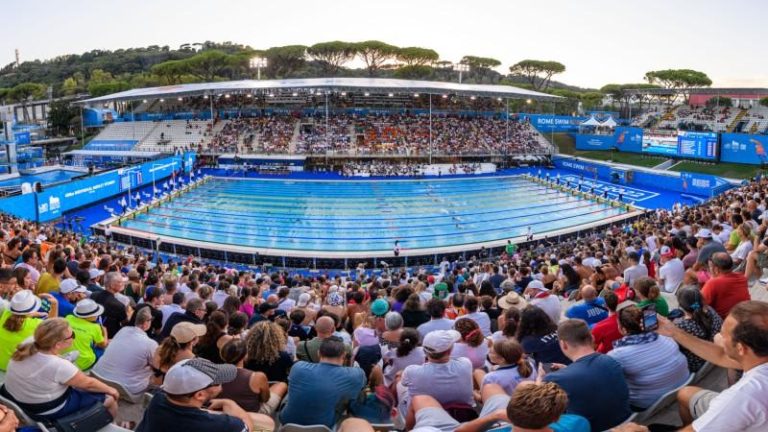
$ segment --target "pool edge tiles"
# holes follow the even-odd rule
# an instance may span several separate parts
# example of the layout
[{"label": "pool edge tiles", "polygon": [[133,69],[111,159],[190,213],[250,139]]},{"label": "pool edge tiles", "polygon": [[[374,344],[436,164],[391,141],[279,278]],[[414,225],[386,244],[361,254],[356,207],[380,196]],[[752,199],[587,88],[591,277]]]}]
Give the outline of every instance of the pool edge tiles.
[{"label": "pool edge tiles", "polygon": [[[320,213],[320,220],[328,219],[327,238],[302,237],[303,231],[323,231],[322,227],[279,226],[263,230],[258,234],[251,234],[250,229],[242,236],[250,243],[234,241],[239,233],[235,230],[223,232],[209,230],[205,220],[184,219],[178,222],[153,215],[150,209],[149,214],[126,220],[124,226],[112,226],[112,232],[134,238],[152,241],[158,239],[166,245],[173,244],[188,248],[202,248],[233,253],[306,258],[360,258],[393,257],[394,240],[401,238],[389,232],[386,222],[397,224],[391,214],[381,214],[381,218],[368,219],[372,232],[371,237],[344,237],[344,232],[360,231],[354,223],[334,224],[335,212],[330,216]],[[551,212],[550,218],[540,215],[533,222],[529,219],[521,220],[522,224],[487,228],[482,221],[457,222],[457,228],[460,224],[479,225],[466,233],[441,224],[440,230],[430,234],[431,227],[423,228],[427,234],[402,238],[401,256],[424,256],[503,246],[507,241],[522,242],[526,224],[541,225],[533,230],[537,239],[546,236],[551,237],[589,229],[636,216],[639,212],[628,212],[589,200],[573,197],[574,207],[562,208],[564,212],[573,212],[560,224],[549,228],[551,218],[558,210]],[[473,183],[478,186],[498,183],[500,192],[504,190],[504,180],[517,180],[514,185],[526,185],[527,189],[522,190],[523,198],[516,198],[515,191],[506,191],[510,202],[517,199],[524,204],[526,190],[551,191],[524,177],[506,175],[497,177],[486,177],[475,179],[405,179],[372,181],[368,180],[326,180],[320,181],[302,180],[303,186],[314,183],[355,185],[363,182],[373,188],[387,186],[381,184],[406,181],[412,183],[409,188],[417,187],[426,188],[434,182],[453,181],[458,188],[449,193],[461,195],[463,187],[470,190]],[[239,179],[227,178],[215,178],[205,186],[211,188]],[[265,182],[282,182],[287,185],[296,184],[294,180],[272,179]],[[180,201],[196,192],[186,192],[169,202]],[[212,226],[219,221],[215,213],[207,221]],[[226,218],[221,218],[223,227],[236,226],[235,222],[226,223]],[[371,198],[361,199],[361,206],[370,206]],[[311,208],[303,217],[315,216],[316,208]],[[332,241],[342,239],[331,247],[327,247],[326,241]],[[220,209],[214,201],[209,208],[199,210]],[[401,213],[407,215],[409,208],[399,208]],[[227,234],[234,240],[219,240]],[[453,195],[437,195],[450,200]],[[464,211],[472,205],[466,205],[458,210]],[[388,235],[384,237],[375,237],[376,233]],[[439,216],[446,220],[451,215]],[[581,206],[584,210],[580,213],[576,212]],[[243,179],[252,182],[261,180]],[[366,221],[357,221],[360,226]],[[408,232],[407,225],[402,231]],[[465,213],[457,213],[460,218]],[[141,222],[144,217],[149,222]],[[299,213],[297,220],[303,218]],[[339,189],[332,185],[330,189]]]}]

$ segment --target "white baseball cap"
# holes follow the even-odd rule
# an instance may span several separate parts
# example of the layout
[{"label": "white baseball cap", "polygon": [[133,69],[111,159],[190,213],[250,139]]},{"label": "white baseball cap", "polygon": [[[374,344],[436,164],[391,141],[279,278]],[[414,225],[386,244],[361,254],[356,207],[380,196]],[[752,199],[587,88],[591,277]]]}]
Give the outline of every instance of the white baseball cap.
[{"label": "white baseball cap", "polygon": [[104,271],[93,268],[89,270],[89,278],[92,280],[104,275]]},{"label": "white baseball cap", "polygon": [[62,294],[68,294],[74,292],[82,293],[86,293],[87,289],[83,286],[78,284],[77,280],[70,278],[62,280],[59,287],[59,292]]},{"label": "white baseball cap", "polygon": [[461,334],[455,330],[437,330],[428,333],[424,338],[422,345],[426,351],[434,353],[440,353],[445,352],[452,348],[454,343],[461,339]]},{"label": "white baseball cap", "polygon": [[236,366],[228,364],[216,364],[203,358],[191,358],[193,359],[184,360],[171,367],[166,374],[162,388],[167,393],[173,395],[183,395],[197,392],[211,386],[219,385],[233,381],[237,375],[237,370]]},{"label": "white baseball cap", "polygon": [[706,239],[710,239],[712,238],[712,234],[710,230],[708,229],[701,229],[696,233],[695,237],[700,238]]},{"label": "white baseball cap", "polygon": [[297,302],[297,306],[300,307],[305,307],[307,306],[311,299],[311,295],[308,293],[301,293],[299,297]]},{"label": "white baseball cap", "polygon": [[533,280],[527,285],[526,289],[537,289],[541,290],[546,291],[548,290],[541,281],[537,280]]}]

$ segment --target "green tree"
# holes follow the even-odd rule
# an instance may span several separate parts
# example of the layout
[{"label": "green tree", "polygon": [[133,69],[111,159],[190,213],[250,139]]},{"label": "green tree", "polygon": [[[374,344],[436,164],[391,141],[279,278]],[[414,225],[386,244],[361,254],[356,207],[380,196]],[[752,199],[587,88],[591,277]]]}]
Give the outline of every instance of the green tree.
[{"label": "green tree", "polygon": [[0,88],[0,105],[3,105],[7,103],[6,101],[10,99],[9,97],[10,89],[8,88]]},{"label": "green tree", "polygon": [[582,107],[586,110],[596,110],[602,108],[603,100],[605,96],[602,92],[584,92],[579,95],[579,99],[582,103]]},{"label": "green tree", "polygon": [[307,50],[308,55],[322,64],[324,72],[329,75],[335,75],[342,66],[354,58],[356,54],[354,44],[348,42],[338,41],[330,41],[328,42],[323,42],[312,45]]},{"label": "green tree", "polygon": [[112,74],[101,69],[93,69],[90,74],[89,84],[101,84],[108,83],[114,80]]},{"label": "green tree", "polygon": [[399,48],[393,45],[388,44],[381,41],[373,40],[361,42],[353,44],[356,53],[365,64],[368,71],[368,76],[375,76],[378,70],[387,62],[394,59],[398,52]]},{"label": "green tree", "polygon": [[690,89],[700,87],[708,87],[712,85],[711,79],[703,72],[687,69],[668,69],[666,70],[650,71],[645,74],[644,78],[648,83],[660,85],[675,92],[674,96],[669,98],[670,106],[677,98],[677,94],[682,94],[687,101],[690,94]]},{"label": "green tree", "polygon": [[[764,97],[759,100],[760,105],[765,106],[763,107],[768,107],[768,97]],[[1,96],[0,98],[1,100]]]},{"label": "green tree", "polygon": [[406,66],[427,66],[432,64],[439,59],[439,54],[435,51],[431,49],[419,47],[405,47],[397,50],[396,56],[397,60],[401,62]]},{"label": "green tree", "polygon": [[11,101],[19,103],[22,107],[23,119],[24,124],[29,122],[29,114],[27,108],[28,102],[46,97],[47,86],[40,83],[28,82],[19,84],[10,89],[7,96]]},{"label": "green tree", "polygon": [[171,60],[154,65],[150,69],[152,73],[158,77],[167,84],[171,85],[181,83],[181,79],[184,74],[188,73],[189,69],[187,64],[188,60]]},{"label": "green tree", "polygon": [[549,86],[552,76],[564,72],[566,69],[564,65],[555,61],[545,61],[539,60],[527,59],[519,62],[513,65],[509,68],[511,74],[525,78],[535,89],[545,91]]},{"label": "green tree", "polygon": [[78,88],[78,84],[74,77],[67,77],[62,84],[61,91],[63,95],[73,95],[77,92]]},{"label": "green tree", "polygon": [[78,116],[78,109],[74,107],[66,101],[58,100],[51,103],[47,118],[48,122],[48,128],[50,132],[57,136],[69,136],[71,133],[72,120]]},{"label": "green tree", "polygon": [[659,85],[646,83],[628,83],[626,84],[607,84],[600,89],[600,92],[610,97],[615,102],[619,103],[619,110],[622,116],[629,117],[630,105],[634,102],[640,103],[640,110],[642,110],[642,105],[645,101],[649,103],[658,97],[650,93],[643,95],[642,93],[638,94],[632,94],[627,90],[642,90],[659,89]]},{"label": "green tree", "polygon": [[496,59],[488,57],[482,57],[469,55],[465,55],[460,61],[461,64],[469,65],[470,71],[470,76],[481,83],[486,80],[493,81],[491,77],[493,68],[502,65],[500,61]]},{"label": "green tree", "polygon": [[407,65],[398,68],[393,72],[394,77],[402,79],[431,79],[433,76],[435,71],[432,67],[425,65]]},{"label": "green tree", "polygon": [[267,75],[273,78],[286,78],[290,77],[305,66],[306,60],[307,47],[303,45],[289,45],[287,46],[271,47],[265,51],[264,56],[267,60],[267,67],[266,69]]},{"label": "green tree", "polygon": [[196,77],[205,82],[213,81],[218,76],[220,76],[230,69],[233,60],[232,56],[221,51],[217,50],[206,50],[184,60],[182,64],[188,73]]},{"label": "green tree", "polygon": [[125,81],[121,81],[113,80],[113,81],[102,83],[94,82],[96,83],[90,83],[88,87],[88,92],[92,97],[96,97],[119,92],[131,89],[131,87],[129,83]]}]

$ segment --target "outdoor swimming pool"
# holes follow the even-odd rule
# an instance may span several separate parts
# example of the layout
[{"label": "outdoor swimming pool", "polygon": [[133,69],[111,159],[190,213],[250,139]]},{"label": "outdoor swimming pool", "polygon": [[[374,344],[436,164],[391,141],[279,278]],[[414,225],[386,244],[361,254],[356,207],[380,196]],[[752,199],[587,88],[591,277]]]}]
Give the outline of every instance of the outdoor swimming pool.
[{"label": "outdoor swimming pool", "polygon": [[314,181],[214,179],[161,205],[122,223],[122,227],[174,238],[230,245],[306,252],[309,257],[314,252],[346,252],[391,251],[397,239],[403,251],[418,249],[427,252],[431,249],[492,242],[525,235],[529,226],[536,235],[599,221],[622,214],[622,210],[571,196],[518,176],[470,179],[442,179],[407,181]]}]

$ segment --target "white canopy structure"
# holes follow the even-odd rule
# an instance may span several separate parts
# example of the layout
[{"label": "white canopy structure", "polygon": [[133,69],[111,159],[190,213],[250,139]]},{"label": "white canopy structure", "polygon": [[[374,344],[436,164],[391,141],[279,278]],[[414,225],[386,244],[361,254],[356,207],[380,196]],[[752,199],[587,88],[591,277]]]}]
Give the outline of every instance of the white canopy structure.
[{"label": "white canopy structure", "polygon": [[172,85],[159,87],[138,88],[99,97],[82,100],[77,104],[90,105],[100,103],[143,100],[147,99],[189,97],[194,96],[215,96],[231,94],[265,94],[307,91],[311,90],[335,92],[356,92],[367,91],[423,93],[428,94],[453,94],[470,96],[557,101],[564,98],[543,93],[506,85],[488,85],[380,78],[360,78],[340,77],[338,78],[321,78],[270,80],[246,80]]},{"label": "white canopy structure", "polygon": [[603,127],[614,128],[617,126],[617,122],[611,117],[613,116],[609,116],[608,119],[603,122],[599,125]]},{"label": "white canopy structure", "polygon": [[603,125],[599,122],[599,120],[598,122],[594,116],[591,116],[588,120],[580,124],[580,126],[595,126],[595,127]]}]

